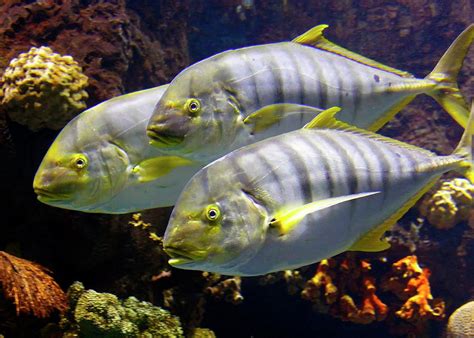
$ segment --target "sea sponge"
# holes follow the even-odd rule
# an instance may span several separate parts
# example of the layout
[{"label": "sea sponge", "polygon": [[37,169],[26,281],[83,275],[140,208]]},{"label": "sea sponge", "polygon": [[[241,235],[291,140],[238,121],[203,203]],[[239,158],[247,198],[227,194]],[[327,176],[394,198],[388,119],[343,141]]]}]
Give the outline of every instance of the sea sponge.
[{"label": "sea sponge", "polygon": [[83,90],[87,87],[88,79],[82,72],[81,66],[70,56],[64,56],[55,53],[48,47],[33,48],[26,53],[21,54],[10,62],[0,81],[2,85],[0,92],[1,103],[2,107],[13,121],[26,126],[35,131],[45,127],[56,130],[60,129],[74,116],[87,107],[85,101],[88,97],[87,91]]},{"label": "sea sponge", "polygon": [[441,185],[434,192],[426,194],[421,203],[419,209],[421,215],[427,218],[430,224],[440,229],[449,229],[456,225],[457,223],[468,220],[471,207],[474,206],[474,186],[467,179],[459,178],[442,181]]},{"label": "sea sponge", "polygon": [[470,337],[474,337],[474,301],[471,301],[463,305],[453,312],[449,318],[447,328],[447,338]]}]

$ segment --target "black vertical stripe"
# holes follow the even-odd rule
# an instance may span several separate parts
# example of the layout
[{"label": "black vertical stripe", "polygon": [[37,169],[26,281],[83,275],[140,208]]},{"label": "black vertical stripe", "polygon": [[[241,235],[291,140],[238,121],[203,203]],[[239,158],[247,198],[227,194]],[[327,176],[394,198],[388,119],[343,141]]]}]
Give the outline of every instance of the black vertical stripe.
[{"label": "black vertical stripe", "polygon": [[275,143],[279,146],[281,152],[286,155],[287,158],[290,159],[288,166],[292,166],[293,172],[297,173],[296,181],[297,181],[299,185],[298,190],[303,198],[303,203],[307,204],[313,201],[313,198],[311,188],[311,181],[308,170],[304,161],[301,157],[300,153],[295,150],[288,144],[284,142],[279,138],[274,139]]},{"label": "black vertical stripe", "polygon": [[254,103],[256,107],[261,108],[262,104],[257,85],[255,73],[258,71],[253,68],[253,62],[250,60],[253,58],[252,53],[247,52],[246,50],[242,56],[242,59],[244,62],[249,75],[244,81],[250,81],[253,93],[254,93],[256,102]]},{"label": "black vertical stripe", "polygon": [[300,138],[301,142],[309,146],[314,152],[317,156],[318,159],[321,163],[324,169],[325,179],[328,185],[329,191],[329,196],[332,197],[335,195],[335,178],[333,177],[331,167],[327,158],[325,154],[319,147],[320,143],[319,142],[320,138],[318,137],[311,136],[302,133]]},{"label": "black vertical stripe", "polygon": [[323,67],[321,67],[321,66],[318,59],[314,57],[313,58],[313,70],[315,74],[316,81],[318,85],[318,90],[319,98],[318,107],[322,108],[323,109],[327,109],[328,93],[327,88],[327,84],[325,76]]},{"label": "black vertical stripe", "polygon": [[279,67],[280,66],[278,61],[273,54],[273,50],[270,50],[269,54],[271,62],[271,67],[272,67],[271,71],[273,79],[273,86],[275,94],[273,103],[285,103],[285,95],[283,87],[284,85],[282,81],[282,75],[280,70]]},{"label": "black vertical stripe", "polygon": [[292,99],[293,103],[299,104],[303,104],[304,100],[305,90],[304,80],[303,82],[301,76],[301,71],[299,66],[299,62],[298,58],[294,54],[294,50],[285,45],[284,52],[291,64],[293,69],[293,75],[295,78],[299,88],[291,88],[292,93],[291,94]]},{"label": "black vertical stripe", "polygon": [[385,204],[390,183],[389,181],[390,175],[390,164],[388,160],[386,158],[385,154],[374,141],[370,141],[367,143],[373,152],[376,156],[378,163],[380,163],[382,171],[381,176],[382,174],[382,192],[383,196],[382,200],[382,204]]}]

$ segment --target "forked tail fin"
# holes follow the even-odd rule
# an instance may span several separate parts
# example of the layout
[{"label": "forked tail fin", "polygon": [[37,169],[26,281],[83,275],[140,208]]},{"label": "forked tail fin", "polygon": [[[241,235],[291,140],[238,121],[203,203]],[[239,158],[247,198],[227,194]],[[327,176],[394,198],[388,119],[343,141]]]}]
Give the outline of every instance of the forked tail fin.
[{"label": "forked tail fin", "polygon": [[473,152],[472,144],[473,140],[474,118],[474,100],[471,104],[471,110],[467,126],[457,147],[454,151],[454,154],[465,158],[465,161],[462,162],[460,170],[464,172],[462,173],[468,178],[471,183],[474,183],[474,172],[473,157],[472,150]]},{"label": "forked tail fin", "polygon": [[462,67],[465,58],[474,39],[474,24],[472,24],[462,32],[451,45],[441,58],[433,70],[426,78],[434,81],[438,83],[434,91],[428,94],[434,98],[464,129],[467,126],[469,117],[469,108],[459,89],[457,82],[457,76]]}]

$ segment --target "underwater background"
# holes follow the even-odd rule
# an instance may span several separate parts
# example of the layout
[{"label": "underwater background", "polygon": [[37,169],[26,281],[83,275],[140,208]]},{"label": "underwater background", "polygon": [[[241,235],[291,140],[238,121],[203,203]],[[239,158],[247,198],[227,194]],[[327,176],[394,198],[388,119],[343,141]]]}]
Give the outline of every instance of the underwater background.
[{"label": "underwater background", "polygon": [[[474,188],[449,174],[408,213],[403,217],[388,235],[393,248],[383,253],[347,253],[308,267],[261,277],[241,278],[173,269],[166,264],[167,256],[160,248],[160,237],[164,232],[171,208],[144,211],[140,214],[114,215],[89,214],[50,207],[37,201],[32,186],[34,174],[49,146],[65,123],[80,111],[118,95],[167,83],[186,66],[227,49],[290,40],[317,24],[328,24],[327,38],[352,51],[422,78],[428,74],[452,42],[474,20],[474,5],[471,0],[317,1],[236,0],[142,1],[7,1],[0,1],[0,172],[1,212],[0,235],[0,337],[131,337],[135,336],[248,337],[442,337],[449,317],[458,307],[474,299],[474,216],[471,211]],[[21,61],[12,66],[11,61],[32,47],[50,46],[51,52],[71,56],[80,68],[74,73],[77,78],[87,77],[87,85],[70,95],[79,102],[57,103],[56,93],[38,83],[35,94],[28,98],[20,91],[16,100],[7,99],[7,77],[3,75],[8,67],[16,68],[15,77],[24,76]],[[451,153],[463,131],[429,96],[420,95],[379,133],[443,154]],[[474,53],[471,49],[459,77],[461,89],[469,103],[474,91]],[[36,262],[47,269],[47,275],[41,268],[28,262]]]}]

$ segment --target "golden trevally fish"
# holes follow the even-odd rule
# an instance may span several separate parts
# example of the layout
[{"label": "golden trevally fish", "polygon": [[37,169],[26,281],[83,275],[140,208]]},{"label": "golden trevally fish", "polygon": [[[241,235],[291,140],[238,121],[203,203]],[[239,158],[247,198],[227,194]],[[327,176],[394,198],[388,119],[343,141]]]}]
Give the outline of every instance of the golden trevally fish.
[{"label": "golden trevally fish", "polygon": [[[323,37],[322,32],[327,26],[319,25],[290,42],[261,45],[223,52],[190,66],[176,76],[157,105],[147,128],[147,133],[153,144],[167,152],[201,160],[205,158],[213,159],[245,144],[249,144],[248,139],[259,140],[299,128],[314,117],[309,107],[318,107],[324,109],[334,106],[343,107],[339,119],[357,126],[374,131],[380,128],[417,95],[423,93],[430,95],[442,105],[458,123],[465,127],[468,116],[468,108],[456,84],[456,79],[474,36],[474,25],[469,26],[452,44],[431,73],[425,79],[417,79],[410,74],[384,65],[356,54],[332,43]],[[309,106],[303,111],[294,105]]]},{"label": "golden trevally fish", "polygon": [[298,268],[347,251],[380,251],[388,248],[389,244],[381,239],[382,235],[427,191],[442,174],[450,170],[459,170],[473,181],[471,145],[473,125],[472,117],[459,145],[451,156],[439,156],[426,150],[363,130],[338,121],[333,117],[338,108],[332,108],[322,113],[302,129],[270,138],[234,151],[206,166],[190,180],[180,196],[171,216],[164,238],[164,249],[171,257],[169,263],[178,268],[209,271],[229,275],[259,275],[281,270]]},{"label": "golden trevally fish", "polygon": [[83,112],[66,125],[52,144],[41,163],[34,178],[33,187],[41,202],[57,207],[88,212],[115,213],[126,213],[156,207],[170,206],[174,204],[186,182],[203,165],[175,156],[169,156],[150,146],[146,133],[146,126],[154,106],[165,90],[167,85],[120,96],[104,102]]}]

